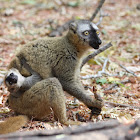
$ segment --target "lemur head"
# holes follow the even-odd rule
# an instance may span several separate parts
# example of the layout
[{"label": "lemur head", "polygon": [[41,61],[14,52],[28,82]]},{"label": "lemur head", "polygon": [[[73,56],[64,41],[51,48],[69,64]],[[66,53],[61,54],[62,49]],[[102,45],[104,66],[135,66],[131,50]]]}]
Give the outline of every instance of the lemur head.
[{"label": "lemur head", "polygon": [[20,74],[18,70],[14,68],[13,68],[9,70],[5,77],[5,84],[10,92],[15,92],[21,87],[23,82],[24,82],[24,77]]},{"label": "lemur head", "polygon": [[95,24],[88,20],[75,20],[74,22],[70,23],[69,28],[70,31],[74,34],[78,36],[80,40],[78,41],[82,41],[82,43],[86,46],[90,46],[95,49],[98,49],[102,42],[100,38],[99,37],[98,27]]}]

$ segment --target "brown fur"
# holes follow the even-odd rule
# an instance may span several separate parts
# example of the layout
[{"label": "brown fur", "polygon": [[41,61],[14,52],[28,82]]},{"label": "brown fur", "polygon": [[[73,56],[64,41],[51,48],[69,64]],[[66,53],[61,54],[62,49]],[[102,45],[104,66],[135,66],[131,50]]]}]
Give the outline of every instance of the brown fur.
[{"label": "brown fur", "polygon": [[[59,81],[55,78],[48,78],[37,83],[23,94],[18,99],[15,97],[14,96],[10,96],[9,101],[10,105],[12,105],[12,109],[16,111],[18,114],[22,114],[27,115],[30,117],[34,116],[35,118],[40,120],[45,119],[51,112],[51,108],[54,112],[54,115],[57,117],[60,122],[67,125],[68,122],[67,122],[65,106],[65,97],[63,92],[62,87]],[[18,106],[18,107],[16,106],[17,104]],[[16,105],[15,103],[16,101]]]},{"label": "brown fur", "polygon": [[18,53],[16,58],[12,61],[9,67],[10,68],[14,67],[18,69],[22,75],[27,75],[30,73],[25,73],[25,70],[19,62],[20,57],[24,57],[33,70],[40,74],[40,76],[44,79],[46,79],[52,77],[57,77],[63,88],[65,90],[69,93],[85,103],[88,107],[95,107],[100,108],[102,107],[102,103],[100,101],[94,100],[89,96],[86,93],[86,92],[80,82],[79,76],[80,74],[80,67],[83,54],[91,47],[82,40],[79,40],[79,35],[75,34],[70,30],[67,35],[63,37],[49,38],[45,38],[37,40],[27,44],[23,47],[22,47],[20,52]]},{"label": "brown fur", "polygon": [[20,115],[19,116],[13,117],[8,118],[5,122],[1,122],[0,125],[0,134],[4,134],[14,132],[17,130],[18,130],[22,127],[20,126],[23,126],[27,123],[28,119],[26,116]]}]

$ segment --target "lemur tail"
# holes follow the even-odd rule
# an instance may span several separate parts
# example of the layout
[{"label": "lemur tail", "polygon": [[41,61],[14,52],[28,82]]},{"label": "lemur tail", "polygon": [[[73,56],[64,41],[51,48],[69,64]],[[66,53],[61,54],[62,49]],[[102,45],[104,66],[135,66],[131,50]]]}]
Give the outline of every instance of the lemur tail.
[{"label": "lemur tail", "polygon": [[27,123],[28,119],[28,117],[23,115],[21,115],[17,116],[8,118],[6,121],[0,123],[0,134],[4,134],[14,132],[18,130]]}]

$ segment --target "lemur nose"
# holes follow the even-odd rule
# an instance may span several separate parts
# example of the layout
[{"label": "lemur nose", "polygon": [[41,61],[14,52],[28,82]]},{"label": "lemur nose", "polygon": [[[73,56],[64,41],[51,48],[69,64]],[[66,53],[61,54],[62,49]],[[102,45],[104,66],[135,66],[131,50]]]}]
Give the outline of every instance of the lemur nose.
[{"label": "lemur nose", "polygon": [[11,72],[10,76],[14,76],[13,72],[12,74]]},{"label": "lemur nose", "polygon": [[103,41],[99,40],[96,42],[100,45],[103,43],[101,42]]}]

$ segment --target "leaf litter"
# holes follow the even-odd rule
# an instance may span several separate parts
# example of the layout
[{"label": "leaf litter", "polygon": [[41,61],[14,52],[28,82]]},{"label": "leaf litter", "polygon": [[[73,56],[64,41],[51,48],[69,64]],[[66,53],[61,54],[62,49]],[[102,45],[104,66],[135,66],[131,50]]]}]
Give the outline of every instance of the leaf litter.
[{"label": "leaf litter", "polygon": [[[92,89],[94,82],[97,86],[97,91],[105,101],[116,103],[126,104],[132,106],[140,106],[140,54],[139,56],[140,51],[139,24],[140,20],[139,16],[139,10],[136,8],[139,3],[139,0],[131,1],[132,0],[124,1],[119,0],[116,2],[110,1],[106,1],[103,7],[103,11],[109,14],[109,16],[105,17],[99,26],[101,32],[101,36],[104,45],[107,42],[112,41],[113,47],[105,51],[99,55],[92,59],[83,67],[81,72],[81,76],[91,75],[95,75],[102,70],[105,58],[109,58],[109,62],[106,67],[105,72],[112,74],[118,74],[115,76],[111,76],[103,75],[98,78],[94,78],[83,80],[81,80],[84,86],[92,97],[94,97]],[[91,0],[85,1],[81,0],[70,2],[67,0],[63,3],[62,1],[58,2],[54,1],[48,1],[47,4],[45,0],[24,0],[12,2],[8,0],[7,2],[2,0],[0,7],[0,77],[1,79],[6,71],[6,68],[14,56],[16,51],[21,44],[25,44],[26,42],[37,39],[41,37],[47,36],[53,29],[74,17],[79,19],[84,18],[89,18],[95,9],[97,2]],[[97,117],[93,116],[90,120],[90,110],[82,103],[77,100],[73,97],[66,94],[66,98],[67,112],[68,119],[82,121],[83,123],[93,121],[93,122],[102,121],[110,119],[117,119],[123,123],[131,123],[136,119],[140,118],[140,111],[137,109],[131,109],[128,107],[124,107],[104,106],[101,114]],[[27,125],[22,128],[21,131],[26,131],[48,129],[54,129],[58,128],[62,129],[66,126],[61,125],[60,123],[55,121],[52,113],[47,120],[42,121],[44,122],[30,120]],[[14,112],[5,105],[7,98],[9,94],[5,86],[3,84],[0,88],[0,118],[2,121],[6,118],[14,115]],[[130,81],[124,84],[119,84],[111,89],[104,91],[107,87],[115,83],[120,82],[125,79],[129,79]],[[119,66],[119,63],[129,70],[134,72],[138,77],[133,76],[132,74],[127,72]],[[98,21],[98,17],[95,20],[96,23]],[[84,14],[86,11],[86,15]],[[92,52],[93,50],[89,51]]]}]

